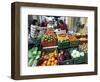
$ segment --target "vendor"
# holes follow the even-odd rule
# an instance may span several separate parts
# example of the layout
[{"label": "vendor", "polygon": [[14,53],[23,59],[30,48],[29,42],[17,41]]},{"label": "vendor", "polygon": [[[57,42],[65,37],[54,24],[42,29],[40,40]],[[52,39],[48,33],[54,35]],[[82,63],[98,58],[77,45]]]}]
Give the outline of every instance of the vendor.
[{"label": "vendor", "polygon": [[68,32],[68,28],[67,25],[62,21],[64,20],[59,20],[58,24],[58,28],[60,28],[62,30],[66,30],[66,32]]},{"label": "vendor", "polygon": [[42,21],[41,26],[42,27],[47,27],[48,22],[47,22],[46,18]]}]

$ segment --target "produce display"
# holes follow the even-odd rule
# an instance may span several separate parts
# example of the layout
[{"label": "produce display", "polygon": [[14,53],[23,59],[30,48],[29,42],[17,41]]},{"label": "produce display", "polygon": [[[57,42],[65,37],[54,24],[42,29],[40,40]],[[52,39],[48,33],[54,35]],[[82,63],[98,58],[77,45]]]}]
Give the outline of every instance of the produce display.
[{"label": "produce display", "polygon": [[57,35],[58,41],[59,42],[65,41],[69,40],[69,37],[64,34],[59,34]]},{"label": "produce display", "polygon": [[86,54],[85,52],[76,50],[72,50],[72,51],[71,55],[73,59],[73,63],[76,64],[78,64],[87,63],[87,59]]},{"label": "produce display", "polygon": [[[80,25],[81,23],[82,21],[79,19],[82,17],[74,17],[69,17],[68,16],[69,20],[65,17],[55,16],[37,16],[34,18],[34,15],[29,21],[33,22],[29,24],[28,33],[28,66],[32,67],[35,66],[50,66],[65,65],[82,64],[87,64],[88,58],[88,35],[86,27],[85,28]],[[35,19],[32,21],[30,20],[34,19],[33,18]],[[72,20],[71,18],[72,18],[74,19]],[[85,26],[87,25],[82,25]],[[78,24],[79,22],[80,24]],[[67,23],[69,24],[66,24]]]},{"label": "produce display", "polygon": [[57,37],[53,31],[47,31],[42,38],[41,44],[43,47],[54,46],[57,44]]},{"label": "produce display", "polygon": [[58,64],[63,65],[76,64],[82,64],[87,63],[87,54],[83,52],[78,50],[78,48],[73,48],[66,50],[70,52],[67,52],[68,56],[69,54],[69,59],[67,59],[63,61],[62,61]]},{"label": "produce display", "polygon": [[76,64],[80,64],[87,63],[87,51],[88,51],[87,47],[87,43],[80,44],[80,43],[79,39],[75,36],[74,35],[58,34],[54,33],[53,30],[47,30],[44,34],[37,37],[38,38],[32,39],[34,40],[33,45],[34,45],[30,50],[29,48],[28,55],[28,66],[50,66],[63,65]]},{"label": "produce display", "polygon": [[78,40],[82,41],[86,41],[88,39],[84,38],[81,38]]},{"label": "produce display", "polygon": [[70,46],[70,42],[68,41],[61,41],[63,42],[58,42],[58,47],[59,49],[64,48],[68,48]]},{"label": "produce display", "polygon": [[73,57],[71,58],[76,58],[82,56],[86,55],[84,54],[86,53],[82,52],[76,50],[72,50],[71,56]]},{"label": "produce display", "polygon": [[55,49],[53,52],[45,53],[47,52],[42,52],[42,55],[39,61],[40,61],[39,65],[42,66],[51,66],[58,65],[57,55],[57,51]]},{"label": "produce display", "polygon": [[28,51],[28,66],[36,66],[38,62],[39,57],[40,59],[41,51],[37,48],[39,47],[35,47],[31,49]]},{"label": "produce display", "polygon": [[85,51],[83,52],[88,53],[88,44],[86,43],[82,43],[84,44],[79,45],[80,50]]},{"label": "produce display", "polygon": [[58,61],[60,65],[63,61],[65,61],[71,59],[71,56],[68,50],[60,50],[58,54]]},{"label": "produce display", "polygon": [[73,35],[69,35],[68,38],[69,36],[69,41],[77,41],[78,39]]}]

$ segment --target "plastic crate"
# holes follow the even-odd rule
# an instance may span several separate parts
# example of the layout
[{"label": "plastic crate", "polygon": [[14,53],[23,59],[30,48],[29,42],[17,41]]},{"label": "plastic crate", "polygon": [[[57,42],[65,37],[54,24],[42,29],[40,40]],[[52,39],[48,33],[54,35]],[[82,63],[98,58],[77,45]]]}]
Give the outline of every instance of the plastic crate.
[{"label": "plastic crate", "polygon": [[70,41],[70,47],[72,47],[79,46],[80,42],[79,40],[75,41]]},{"label": "plastic crate", "polygon": [[79,56],[81,57],[75,58],[73,60],[75,65],[76,64],[82,64],[87,63],[87,55],[86,54],[83,56]]},{"label": "plastic crate", "polygon": [[58,42],[58,47],[59,49],[64,48],[68,48],[70,45],[69,41],[65,41],[61,42]]},{"label": "plastic crate", "polygon": [[74,63],[73,59],[68,59],[70,60],[66,60],[58,63],[61,65],[65,65],[74,64]]},{"label": "plastic crate", "polygon": [[87,64],[87,54],[84,55],[86,56],[81,56],[77,58],[74,58],[60,62],[58,63],[61,65],[66,65],[79,64]]},{"label": "plastic crate", "polygon": [[41,45],[44,47],[56,46],[57,44],[57,42],[55,41],[51,42],[41,42]]}]

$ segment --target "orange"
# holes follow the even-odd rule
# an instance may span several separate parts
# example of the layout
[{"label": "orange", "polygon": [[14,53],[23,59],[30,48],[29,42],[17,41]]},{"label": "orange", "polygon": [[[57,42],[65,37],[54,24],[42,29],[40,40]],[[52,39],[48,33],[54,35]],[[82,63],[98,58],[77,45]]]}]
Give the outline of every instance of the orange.
[{"label": "orange", "polygon": [[55,61],[55,57],[53,57],[52,56],[51,61]]},{"label": "orange", "polygon": [[40,65],[43,66],[47,66],[44,64]]},{"label": "orange", "polygon": [[51,66],[55,65],[55,63],[53,62],[51,62]]},{"label": "orange", "polygon": [[47,62],[46,59],[43,63],[44,64],[48,63]]},{"label": "orange", "polygon": [[51,62],[49,60],[47,63],[47,66],[50,66]]},{"label": "orange", "polygon": [[53,62],[56,64],[59,62],[56,60]]}]

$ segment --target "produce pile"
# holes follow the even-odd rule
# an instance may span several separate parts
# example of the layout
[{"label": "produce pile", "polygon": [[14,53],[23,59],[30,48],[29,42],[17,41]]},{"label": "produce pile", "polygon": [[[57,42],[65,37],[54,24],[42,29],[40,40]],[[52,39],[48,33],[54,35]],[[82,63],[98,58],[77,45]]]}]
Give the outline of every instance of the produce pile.
[{"label": "produce pile", "polygon": [[57,34],[52,30],[47,30],[44,34],[37,36],[38,37],[32,40],[34,40],[33,43],[34,43],[33,47],[28,50],[28,66],[52,66],[61,65],[76,64],[82,64],[87,63],[87,50],[88,52],[87,45],[89,44],[85,43],[80,45],[80,40],[79,42],[78,38],[73,35],[61,34]]},{"label": "produce pile", "polygon": [[65,41],[69,40],[69,37],[67,35],[63,34],[57,34],[58,43],[59,42]]},{"label": "produce pile", "polygon": [[78,40],[75,36],[69,35],[69,41],[77,41]]},{"label": "produce pile", "polygon": [[42,46],[44,47],[51,46],[55,46],[57,43],[57,39],[56,34],[52,31],[47,31],[42,38],[41,43]]},{"label": "produce pile", "polygon": [[84,51],[86,54],[88,51],[88,44],[86,43],[82,43],[84,44],[79,45],[80,50]]},{"label": "produce pile", "polygon": [[55,49],[53,52],[49,52],[48,54],[48,52],[44,52],[43,50],[42,55],[39,62],[40,62],[39,65],[42,66],[50,66],[57,65],[58,64],[57,55],[57,51]]},{"label": "produce pile", "polygon": [[77,48],[73,49],[56,49],[58,48],[54,49],[56,48],[50,49],[42,50],[42,52],[40,51],[36,48],[29,51],[29,58],[30,62],[29,60],[29,66],[53,66],[60,65],[75,64],[79,64],[86,63],[86,55],[87,57],[86,53],[82,52],[84,51],[79,51]]},{"label": "produce pile", "polygon": [[41,52],[38,48],[39,47],[35,47],[31,49],[28,51],[28,66],[36,66],[38,63],[38,59],[40,58]]},{"label": "produce pile", "polygon": [[86,55],[85,54],[84,52],[81,52],[75,49],[73,50],[72,50],[71,54],[72,58],[76,58],[82,56]]}]

